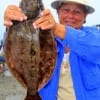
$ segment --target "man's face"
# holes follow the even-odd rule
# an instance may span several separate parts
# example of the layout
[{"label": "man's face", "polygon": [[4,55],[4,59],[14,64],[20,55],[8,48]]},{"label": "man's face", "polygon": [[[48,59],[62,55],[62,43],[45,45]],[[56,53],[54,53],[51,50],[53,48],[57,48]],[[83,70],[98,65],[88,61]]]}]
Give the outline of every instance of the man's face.
[{"label": "man's face", "polygon": [[75,3],[67,3],[63,5],[57,10],[60,23],[66,25],[73,27],[77,29],[79,29],[81,27],[85,20],[86,15],[87,15],[83,6]]}]

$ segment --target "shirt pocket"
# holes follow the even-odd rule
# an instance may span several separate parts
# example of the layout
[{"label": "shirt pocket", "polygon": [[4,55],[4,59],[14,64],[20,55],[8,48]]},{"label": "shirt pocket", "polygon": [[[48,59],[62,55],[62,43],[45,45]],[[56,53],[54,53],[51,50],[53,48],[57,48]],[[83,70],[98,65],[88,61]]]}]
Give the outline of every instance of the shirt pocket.
[{"label": "shirt pocket", "polygon": [[81,74],[83,82],[84,85],[86,89],[90,90],[93,89],[100,88],[100,65],[89,63],[85,62],[84,62],[82,67],[81,65],[81,71],[82,73]]}]

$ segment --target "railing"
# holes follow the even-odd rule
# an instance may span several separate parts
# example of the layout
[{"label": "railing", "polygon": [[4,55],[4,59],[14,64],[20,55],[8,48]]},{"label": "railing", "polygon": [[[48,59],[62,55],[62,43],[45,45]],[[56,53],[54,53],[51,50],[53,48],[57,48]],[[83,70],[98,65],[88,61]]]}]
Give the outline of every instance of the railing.
[{"label": "railing", "polygon": [[98,24],[97,23],[96,28],[100,30],[100,24]]}]

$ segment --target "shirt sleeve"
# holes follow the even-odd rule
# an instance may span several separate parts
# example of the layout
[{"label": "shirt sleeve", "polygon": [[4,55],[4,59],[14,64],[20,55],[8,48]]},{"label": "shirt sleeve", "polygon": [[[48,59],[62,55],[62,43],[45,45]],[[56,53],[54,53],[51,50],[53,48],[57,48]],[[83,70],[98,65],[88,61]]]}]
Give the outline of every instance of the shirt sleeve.
[{"label": "shirt sleeve", "polygon": [[66,41],[66,45],[67,43],[71,51],[69,52],[74,52],[77,56],[81,57],[81,58],[94,63],[96,64],[100,64],[100,31],[97,30],[97,29],[89,27],[85,27],[79,30],[73,29],[75,28],[67,27],[66,28],[66,35],[64,41]]}]

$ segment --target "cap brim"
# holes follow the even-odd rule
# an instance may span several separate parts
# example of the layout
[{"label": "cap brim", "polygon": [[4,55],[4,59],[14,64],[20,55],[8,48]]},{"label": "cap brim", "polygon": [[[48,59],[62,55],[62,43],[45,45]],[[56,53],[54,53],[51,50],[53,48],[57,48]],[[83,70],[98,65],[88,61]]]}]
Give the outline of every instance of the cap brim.
[{"label": "cap brim", "polygon": [[57,0],[57,1],[52,2],[51,5],[54,9],[58,9],[62,4],[63,3],[72,2],[83,5],[83,7],[84,5],[88,14],[89,12],[89,14],[94,12],[96,10],[94,8],[88,5],[81,3],[80,3],[76,1],[77,2],[69,0],[67,1],[63,0],[61,1]]}]

